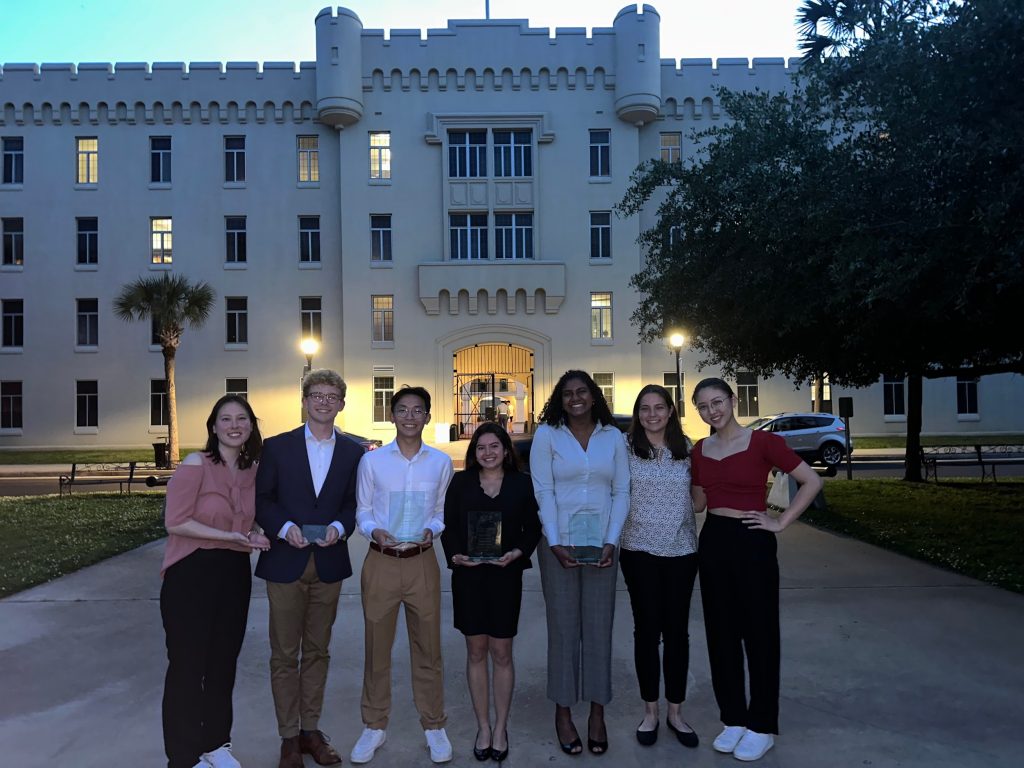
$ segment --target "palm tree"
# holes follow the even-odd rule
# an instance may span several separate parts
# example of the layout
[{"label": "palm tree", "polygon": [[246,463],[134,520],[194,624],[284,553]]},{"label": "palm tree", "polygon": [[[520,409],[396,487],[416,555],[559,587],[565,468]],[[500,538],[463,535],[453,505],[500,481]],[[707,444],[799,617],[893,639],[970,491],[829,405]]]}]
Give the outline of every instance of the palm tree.
[{"label": "palm tree", "polygon": [[948,0],[803,0],[797,12],[796,22],[800,38],[799,47],[804,53],[804,62],[811,62],[848,54],[859,42],[877,35],[884,30],[897,30],[909,22],[923,25],[940,18]]},{"label": "palm tree", "polygon": [[169,460],[172,467],[179,461],[179,448],[176,406],[175,359],[185,325],[199,329],[212,312],[216,293],[206,282],[192,284],[186,277],[164,273],[160,277],[140,278],[124,286],[114,301],[114,313],[126,322],[152,318],[155,335],[159,340],[163,356],[168,403]]}]

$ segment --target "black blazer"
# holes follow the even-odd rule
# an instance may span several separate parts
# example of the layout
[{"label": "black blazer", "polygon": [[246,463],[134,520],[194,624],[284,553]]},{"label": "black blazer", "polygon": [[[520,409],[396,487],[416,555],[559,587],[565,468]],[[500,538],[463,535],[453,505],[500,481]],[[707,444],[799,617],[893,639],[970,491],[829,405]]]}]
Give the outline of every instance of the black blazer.
[{"label": "black blazer", "polygon": [[338,582],[352,574],[346,539],[330,547],[321,547],[312,542],[308,548],[296,549],[277,536],[284,523],[326,525],[336,520],[344,526],[347,538],[355,529],[356,493],[356,472],[363,453],[361,445],[337,432],[332,462],[319,495],[315,494],[305,443],[305,426],[270,438],[264,442],[256,478],[256,520],[271,542],[271,549],[260,554],[255,572],[257,576],[273,582],[290,583],[301,578],[312,550],[319,579],[328,583]]},{"label": "black blazer", "polygon": [[457,554],[466,554],[468,543],[467,512],[472,511],[483,511],[491,509],[500,509],[502,513],[502,553],[518,548],[524,555],[506,567],[524,570],[532,567],[530,558],[538,543],[541,531],[541,524],[537,513],[538,507],[529,475],[519,472],[505,472],[499,494],[493,499],[485,494],[479,484],[479,472],[474,469],[455,473],[447,491],[444,510],[445,529],[440,536],[448,567],[452,568],[451,558]]}]

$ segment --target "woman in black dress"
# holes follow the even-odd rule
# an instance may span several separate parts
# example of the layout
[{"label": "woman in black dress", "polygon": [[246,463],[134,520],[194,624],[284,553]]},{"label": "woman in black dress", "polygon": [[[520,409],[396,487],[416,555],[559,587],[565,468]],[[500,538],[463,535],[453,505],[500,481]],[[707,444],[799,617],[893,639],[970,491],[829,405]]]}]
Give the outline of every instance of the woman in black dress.
[{"label": "woman in black dress", "polygon": [[[468,447],[464,471],[455,474],[447,492],[444,513],[445,528],[441,537],[448,567],[453,569],[452,584],[454,624],[467,638],[467,681],[479,727],[473,752],[477,759],[503,761],[508,755],[507,723],[514,685],[512,643],[517,630],[521,600],[523,570],[531,567],[530,557],[538,542],[541,529],[531,479],[518,470],[518,459],[507,432],[494,422],[485,422],[477,428]],[[501,514],[500,558],[481,562],[471,558],[468,527],[471,513],[497,511]],[[488,655],[493,665],[494,726],[490,724]]]}]

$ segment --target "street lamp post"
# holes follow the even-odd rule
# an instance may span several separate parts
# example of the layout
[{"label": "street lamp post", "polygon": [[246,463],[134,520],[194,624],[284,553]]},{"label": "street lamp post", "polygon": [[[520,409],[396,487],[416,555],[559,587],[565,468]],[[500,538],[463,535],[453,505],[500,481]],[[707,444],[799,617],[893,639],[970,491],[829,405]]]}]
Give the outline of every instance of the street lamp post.
[{"label": "street lamp post", "polygon": [[[320,345],[316,339],[308,337],[301,340],[300,345],[300,349],[305,356],[306,362],[303,372],[303,379],[312,369],[312,363],[314,355],[319,351]],[[308,415],[306,411],[304,399],[302,399],[302,404],[300,412],[300,418],[303,423],[306,422]],[[301,398],[301,380],[300,382],[300,400]]]},{"label": "street lamp post", "polygon": [[685,341],[685,337],[680,333],[673,333],[669,338],[669,345],[673,350],[675,355],[677,396],[676,401],[677,417],[681,419],[683,411],[682,405],[684,396],[683,389],[683,381],[681,365],[681,351]]}]

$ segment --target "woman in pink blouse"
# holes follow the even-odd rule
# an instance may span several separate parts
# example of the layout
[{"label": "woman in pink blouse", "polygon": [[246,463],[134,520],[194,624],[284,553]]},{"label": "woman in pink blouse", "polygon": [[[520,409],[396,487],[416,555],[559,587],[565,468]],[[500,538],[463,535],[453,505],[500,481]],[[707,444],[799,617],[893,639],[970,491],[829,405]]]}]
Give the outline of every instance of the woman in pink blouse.
[{"label": "woman in pink blouse", "polygon": [[216,402],[207,421],[208,440],[204,450],[187,456],[168,483],[165,522],[169,534],[162,569],[161,614],[165,631],[168,661],[162,707],[165,750],[170,768],[236,768],[240,765],[231,753],[232,697],[237,659],[245,633],[251,587],[250,551],[269,549],[269,539],[254,529],[256,464],[262,444],[256,418],[247,401],[237,395],[225,395]]}]

